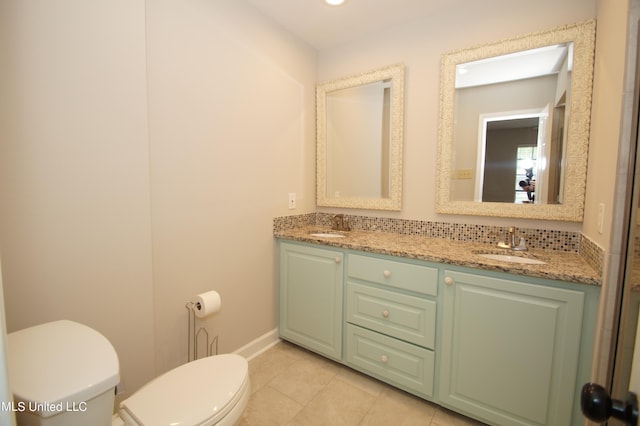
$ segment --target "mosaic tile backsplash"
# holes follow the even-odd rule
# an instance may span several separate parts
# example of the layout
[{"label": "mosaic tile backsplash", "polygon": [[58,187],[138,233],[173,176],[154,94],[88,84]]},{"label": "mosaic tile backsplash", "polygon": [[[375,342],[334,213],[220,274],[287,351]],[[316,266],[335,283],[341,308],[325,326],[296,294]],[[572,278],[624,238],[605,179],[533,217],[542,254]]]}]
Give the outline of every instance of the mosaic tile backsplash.
[{"label": "mosaic tile backsplash", "polygon": [[[372,231],[413,235],[462,241],[484,244],[494,244],[505,239],[509,227],[437,222],[352,215],[344,215],[346,221],[352,230]],[[604,252],[599,246],[578,232],[560,231],[539,229],[517,228],[517,235],[524,237],[527,245],[531,248],[567,252],[578,253],[601,275],[604,259]],[[273,220],[274,231],[313,225],[330,227],[333,214],[318,212],[292,216],[278,217]]]}]

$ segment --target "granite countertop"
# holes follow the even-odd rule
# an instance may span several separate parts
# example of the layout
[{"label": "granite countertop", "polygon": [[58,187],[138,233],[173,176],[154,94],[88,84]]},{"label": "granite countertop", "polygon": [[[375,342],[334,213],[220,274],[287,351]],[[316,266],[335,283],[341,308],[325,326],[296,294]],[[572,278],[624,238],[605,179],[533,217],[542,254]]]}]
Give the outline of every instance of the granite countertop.
[{"label": "granite countertop", "polygon": [[[313,243],[329,246],[380,254],[389,255],[440,263],[549,279],[597,286],[601,285],[600,276],[579,254],[547,250],[531,249],[525,252],[512,252],[490,245],[411,235],[365,231],[354,231],[344,232],[345,238],[314,237],[309,233],[324,232],[338,232],[319,226],[306,226],[298,228],[276,231],[273,236],[283,239]],[[512,263],[488,259],[478,256],[477,252],[488,253],[513,254],[517,256],[533,257],[548,263],[541,265]]]}]

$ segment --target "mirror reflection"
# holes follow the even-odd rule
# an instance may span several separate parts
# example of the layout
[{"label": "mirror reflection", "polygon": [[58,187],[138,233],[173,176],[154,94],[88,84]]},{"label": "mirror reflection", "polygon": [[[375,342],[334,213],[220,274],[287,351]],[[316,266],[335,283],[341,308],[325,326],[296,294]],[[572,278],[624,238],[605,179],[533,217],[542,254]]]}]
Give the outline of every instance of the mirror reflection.
[{"label": "mirror reflection", "polygon": [[455,99],[456,117],[453,146],[455,158],[451,196],[453,200],[488,202],[557,204],[562,202],[561,186],[566,150],[563,145],[566,115],[562,113],[566,102],[570,97],[573,43],[564,43],[456,65]]},{"label": "mirror reflection", "polygon": [[595,21],[587,21],[444,54],[442,58],[436,212],[443,213],[576,221],[582,220],[585,192],[595,37]]},{"label": "mirror reflection", "polygon": [[530,118],[510,118],[491,120],[485,120],[482,127],[482,154],[479,162],[478,189],[477,201],[492,202],[513,202],[532,203],[536,202],[535,196],[536,182],[538,180],[538,193],[540,193],[540,185],[538,165],[538,139],[540,123],[540,117]]},{"label": "mirror reflection", "polygon": [[404,65],[394,65],[354,76],[319,84],[316,92],[317,114],[317,205],[324,206],[371,209],[400,210],[402,190],[402,158],[404,75]]},{"label": "mirror reflection", "polygon": [[390,189],[389,172],[391,130],[390,100],[393,82],[388,79],[356,87],[333,91],[326,94],[326,119],[327,171],[326,197],[345,198],[388,198]]}]

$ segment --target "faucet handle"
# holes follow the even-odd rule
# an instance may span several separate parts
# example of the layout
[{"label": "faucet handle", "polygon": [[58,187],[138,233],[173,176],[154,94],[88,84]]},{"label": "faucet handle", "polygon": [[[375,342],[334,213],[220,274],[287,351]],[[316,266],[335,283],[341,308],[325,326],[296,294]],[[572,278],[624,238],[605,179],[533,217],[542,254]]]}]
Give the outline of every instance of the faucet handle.
[{"label": "faucet handle", "polygon": [[513,245],[511,248],[511,250],[516,251],[527,251],[528,249],[526,245],[525,239],[524,237],[520,237],[519,240],[519,244],[517,245],[515,245],[515,240]]},{"label": "faucet handle", "polygon": [[332,217],[332,229],[335,230],[341,230],[343,226],[343,222],[344,218],[342,214],[337,214]]},{"label": "faucet handle", "polygon": [[520,237],[518,246],[516,247],[520,250],[527,250],[525,239],[524,237]]},{"label": "faucet handle", "polygon": [[332,229],[334,230],[345,231],[349,231],[350,229],[346,220],[343,214],[337,214],[332,217]]}]

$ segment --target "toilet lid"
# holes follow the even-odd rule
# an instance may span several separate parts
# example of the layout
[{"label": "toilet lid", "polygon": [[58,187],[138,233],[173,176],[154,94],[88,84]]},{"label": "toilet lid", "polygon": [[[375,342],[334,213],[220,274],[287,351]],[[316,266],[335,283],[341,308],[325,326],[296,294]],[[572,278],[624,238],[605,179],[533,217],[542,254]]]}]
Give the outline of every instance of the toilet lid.
[{"label": "toilet lid", "polygon": [[29,411],[44,417],[52,416],[65,409],[75,402],[87,401],[105,392],[113,390],[119,381],[119,365],[117,355],[112,345],[103,335],[89,327],[69,320],[61,320],[35,326],[8,334],[7,338],[9,381],[16,402],[28,403]]},{"label": "toilet lid", "polygon": [[223,417],[237,399],[248,383],[248,363],[242,356],[231,354],[225,354],[203,358],[180,366],[154,379],[120,404],[120,408],[124,410],[140,424],[147,425],[194,425],[201,424],[216,417]]}]

